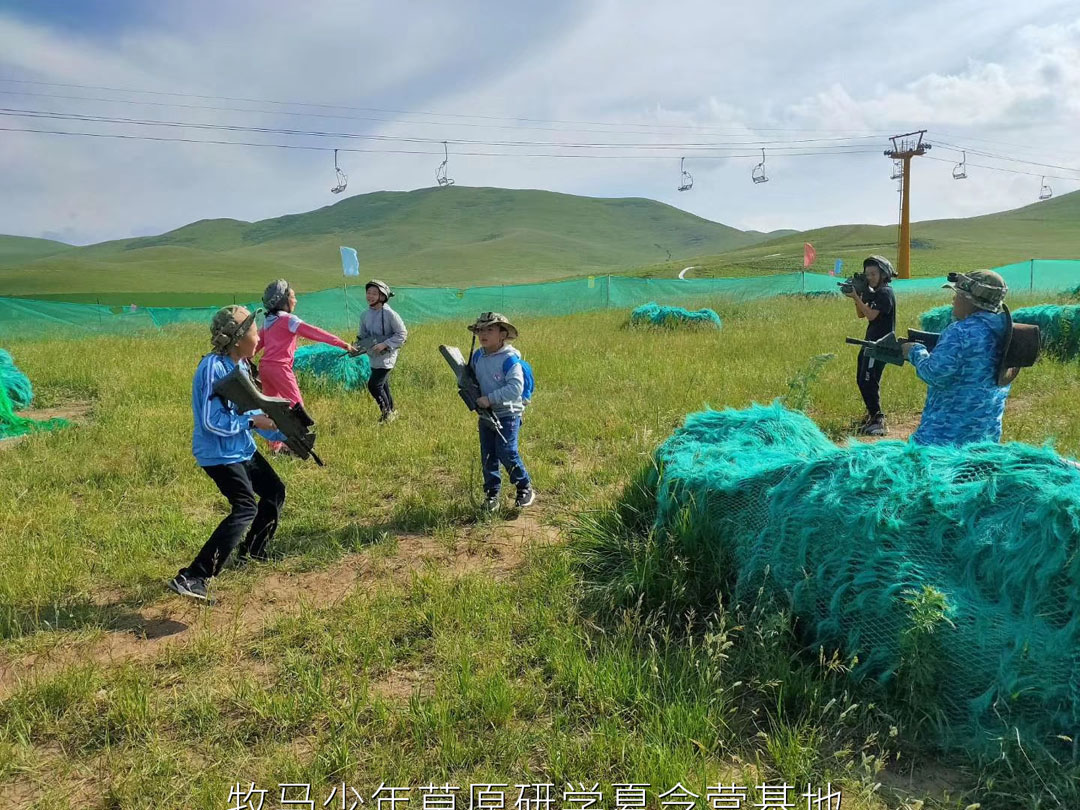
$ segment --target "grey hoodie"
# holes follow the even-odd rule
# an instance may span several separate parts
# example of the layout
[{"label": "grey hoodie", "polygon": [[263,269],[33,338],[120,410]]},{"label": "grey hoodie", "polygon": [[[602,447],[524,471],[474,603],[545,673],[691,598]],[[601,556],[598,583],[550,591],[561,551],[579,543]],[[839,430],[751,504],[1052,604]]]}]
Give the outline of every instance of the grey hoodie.
[{"label": "grey hoodie", "polygon": [[507,358],[512,356],[521,357],[520,352],[511,345],[506,345],[492,354],[485,354],[483,349],[478,349],[473,363],[481,393],[491,401],[493,410],[500,416],[522,414],[525,408],[522,398],[524,387],[524,374],[520,363],[514,364],[504,377],[503,370]]},{"label": "grey hoodie", "polygon": [[407,330],[401,317],[385,303],[381,309],[369,307],[361,318],[357,338],[360,340],[367,337],[374,337],[379,342],[384,342],[389,346],[389,350],[381,354],[369,354],[370,364],[373,369],[393,369],[399,350],[407,338]]}]

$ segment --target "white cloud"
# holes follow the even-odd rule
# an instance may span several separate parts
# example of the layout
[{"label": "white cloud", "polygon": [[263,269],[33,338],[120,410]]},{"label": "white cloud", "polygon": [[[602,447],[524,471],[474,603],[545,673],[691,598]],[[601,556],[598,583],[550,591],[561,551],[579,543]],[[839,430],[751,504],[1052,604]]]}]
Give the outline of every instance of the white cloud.
[{"label": "white cloud", "polygon": [[[1080,164],[1073,135],[1080,110],[1080,20],[1064,4],[1050,0],[989,10],[971,0],[937,3],[904,17],[867,10],[864,3],[842,0],[799,7],[773,0],[750,4],[615,2],[546,4],[542,10],[475,0],[468,3],[248,4],[199,3],[91,36],[41,20],[0,14],[0,76],[252,98],[316,100],[357,106],[534,118],[692,126],[699,131],[582,125],[608,134],[432,125],[413,115],[398,123],[326,118],[249,114],[0,95],[0,106],[94,112],[134,117],[445,138],[645,142],[814,137],[784,128],[898,130],[927,126],[933,138],[1064,165]],[[29,234],[62,233],[80,242],[160,231],[205,217],[260,218],[332,204],[333,160],[328,153],[0,133],[0,231]],[[600,196],[650,196],[731,225],[764,230],[857,221],[892,222],[897,202],[881,142],[872,140],[862,155],[795,158],[768,155],[770,183],[753,185],[748,177],[757,157],[711,162],[687,154],[696,187],[685,195],[676,192],[679,154],[647,161],[466,157],[467,147],[451,147],[450,172],[459,184],[542,188]],[[972,169],[968,182],[954,183],[946,164],[925,160],[916,165],[916,215],[920,218],[968,215],[1032,202],[1040,179]],[[430,186],[441,156],[342,153],[351,193]],[[109,126],[0,118],[0,125],[113,131]],[[168,130],[163,135],[286,142],[287,137]],[[275,110],[274,105],[151,96],[156,101]],[[33,87],[33,92],[116,97],[112,94]],[[371,146],[354,140],[327,139],[321,145]],[[1055,181],[1059,193],[1080,187],[1078,182]],[[953,158],[942,146],[933,157]]]}]

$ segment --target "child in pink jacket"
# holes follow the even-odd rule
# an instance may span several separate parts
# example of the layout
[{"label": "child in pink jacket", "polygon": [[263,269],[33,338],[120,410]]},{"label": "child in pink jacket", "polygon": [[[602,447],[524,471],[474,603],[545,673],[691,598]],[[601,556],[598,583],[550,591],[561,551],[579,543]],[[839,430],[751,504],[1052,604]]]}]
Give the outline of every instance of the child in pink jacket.
[{"label": "child in pink jacket", "polygon": [[[293,369],[294,358],[298,337],[328,344],[346,350],[353,350],[350,345],[335,335],[305,323],[292,313],[296,305],[295,292],[284,279],[278,279],[267,286],[262,299],[267,315],[259,336],[259,342],[256,352],[263,351],[259,366],[259,375],[263,391],[265,395],[285,397],[294,403],[304,403]],[[285,445],[280,442],[270,442],[271,449],[276,453],[286,451]]]}]

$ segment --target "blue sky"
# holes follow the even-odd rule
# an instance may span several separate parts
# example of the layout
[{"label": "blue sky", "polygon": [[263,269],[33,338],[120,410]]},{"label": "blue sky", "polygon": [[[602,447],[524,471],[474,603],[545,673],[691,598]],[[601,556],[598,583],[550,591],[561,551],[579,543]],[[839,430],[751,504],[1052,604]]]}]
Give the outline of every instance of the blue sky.
[{"label": "blue sky", "polygon": [[[485,2],[206,2],[0,2],[0,108],[193,124],[317,130],[413,141],[306,137],[0,115],[0,126],[347,147],[441,151],[440,140],[451,140],[450,174],[459,184],[548,189],[592,196],[649,196],[735,227],[761,229],[895,221],[897,197],[883,150],[886,134],[926,127],[936,148],[915,166],[914,213],[920,219],[978,214],[1034,202],[1044,170],[1058,194],[1080,188],[1080,150],[1072,136],[1080,119],[1080,13],[1072,2],[1033,0],[1022,5],[915,0],[901,12],[850,0],[813,3],[606,0],[529,4]],[[334,203],[332,153],[0,132],[0,231],[83,242],[160,232],[204,217],[259,219]],[[351,193],[431,186],[439,154],[341,153]],[[618,150],[650,159],[541,159],[524,155],[569,148],[490,146],[500,140],[571,143],[651,144]],[[769,183],[751,184],[752,147],[727,160],[701,160],[689,144],[726,144],[786,141],[766,148]],[[965,182],[951,180],[952,144],[995,154],[967,160],[1035,175],[970,168]],[[791,141],[859,135],[866,154],[836,154],[836,140],[799,147]],[[272,100],[437,113],[433,116],[272,104]],[[695,188],[676,192],[681,145],[685,145]],[[68,88],[22,81],[182,93],[189,97]],[[779,152],[801,148],[829,154],[785,157]],[[514,152],[514,157],[466,156],[467,151]],[[265,99],[257,104],[216,97]]]}]

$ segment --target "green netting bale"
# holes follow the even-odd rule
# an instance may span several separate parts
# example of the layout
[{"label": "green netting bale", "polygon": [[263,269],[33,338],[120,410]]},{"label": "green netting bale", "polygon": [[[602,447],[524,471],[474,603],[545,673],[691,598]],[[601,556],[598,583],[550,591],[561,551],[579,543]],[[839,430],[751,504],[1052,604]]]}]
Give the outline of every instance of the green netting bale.
[{"label": "green netting bale", "polygon": [[364,389],[371,375],[370,360],[366,354],[351,358],[345,350],[323,344],[313,344],[298,348],[295,353],[294,368],[297,373],[310,377],[313,382],[332,388],[352,391]]},{"label": "green netting bale", "polygon": [[839,650],[846,660],[858,659],[852,675],[897,689],[907,705],[930,718],[939,743],[978,752],[992,750],[995,738],[1019,730],[1025,742],[1053,745],[1057,735],[1074,736],[1080,728],[1080,469],[1048,450],[1020,444],[977,444],[958,449],[889,442],[836,447],[802,414],[774,406],[696,413],[656,452],[658,526],[668,529],[692,569],[715,580],[716,590],[748,603],[760,593],[791,608],[808,649]]},{"label": "green netting bale", "polygon": [[952,321],[952,304],[936,307],[921,314],[920,317],[920,328],[924,331],[941,333]]},{"label": "green netting bale", "polygon": [[1080,354],[1080,305],[1050,305],[1046,304],[1023,308],[1013,312],[1013,321],[1019,323],[1037,325],[1040,330],[1040,343],[1043,350],[1062,359],[1070,359]]},{"label": "green netting bale", "polygon": [[692,327],[720,329],[722,324],[721,320],[717,313],[711,309],[705,308],[695,311],[690,311],[682,307],[674,306],[661,306],[654,302],[650,302],[634,309],[630,316],[630,326],[648,326],[669,328]]},{"label": "green netting bale", "polygon": [[28,377],[17,368],[12,357],[7,351],[0,349],[0,385],[4,390],[16,410],[21,410],[29,407],[33,398],[33,392],[32,385]]}]

